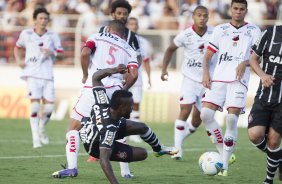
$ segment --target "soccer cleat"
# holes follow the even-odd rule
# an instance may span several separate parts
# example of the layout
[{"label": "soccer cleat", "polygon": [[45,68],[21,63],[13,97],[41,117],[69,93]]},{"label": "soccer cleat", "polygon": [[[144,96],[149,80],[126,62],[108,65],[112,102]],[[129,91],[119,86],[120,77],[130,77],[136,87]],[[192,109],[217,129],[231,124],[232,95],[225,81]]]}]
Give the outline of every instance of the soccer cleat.
[{"label": "soccer cleat", "polygon": [[228,171],[223,169],[216,175],[220,176],[224,176],[224,177],[228,176]]},{"label": "soccer cleat", "polygon": [[170,155],[174,155],[178,153],[179,151],[177,148],[173,147],[171,147],[161,146],[161,150],[158,152],[154,152],[155,156],[158,157],[165,155],[165,154]]},{"label": "soccer cleat", "polygon": [[97,162],[98,160],[98,159],[92,156],[89,156],[89,157],[86,162]]},{"label": "soccer cleat", "polygon": [[46,133],[44,133],[40,135],[40,139],[41,143],[47,145],[45,144],[49,144],[49,139]]},{"label": "soccer cleat", "polygon": [[42,143],[41,145],[40,141],[33,141],[33,148],[37,149],[35,148],[41,148],[42,147]]},{"label": "soccer cleat", "polygon": [[232,154],[228,162],[228,164],[229,166],[233,164],[234,162],[235,164],[236,158],[235,154],[232,153]]},{"label": "soccer cleat", "polygon": [[131,179],[135,176],[134,175],[130,173],[131,174],[124,174],[121,176],[125,179]]},{"label": "soccer cleat", "polygon": [[182,156],[179,151],[178,153],[171,156],[172,159],[177,160],[181,160],[182,158]]},{"label": "soccer cleat", "polygon": [[72,177],[77,177],[78,173],[78,170],[76,168],[72,169],[67,169],[66,166],[65,166],[61,164],[61,166],[65,169],[58,171],[55,172],[51,175],[55,178],[59,178]]}]

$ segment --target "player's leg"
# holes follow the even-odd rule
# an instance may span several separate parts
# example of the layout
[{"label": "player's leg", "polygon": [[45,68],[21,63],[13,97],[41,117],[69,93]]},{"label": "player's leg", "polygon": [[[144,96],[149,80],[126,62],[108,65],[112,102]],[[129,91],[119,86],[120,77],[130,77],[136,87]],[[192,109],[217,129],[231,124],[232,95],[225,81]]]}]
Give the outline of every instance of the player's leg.
[{"label": "player's leg", "polygon": [[53,177],[57,178],[68,177],[68,176],[73,177],[77,176],[78,172],[77,167],[77,159],[79,151],[80,145],[79,131],[81,127],[81,121],[85,120],[89,120],[90,113],[91,109],[91,107],[95,102],[91,88],[84,88],[81,95],[72,111],[69,125],[67,134],[66,135],[66,154],[68,166],[66,169],[59,171],[53,173]]},{"label": "player's leg", "polygon": [[178,149],[174,147],[168,147],[161,145],[158,138],[154,132],[144,123],[136,122],[129,120],[127,120],[126,123],[125,127],[120,129],[120,133],[126,136],[133,135],[140,135],[140,136],[144,142],[148,143],[152,148],[155,153],[156,156],[161,156],[166,154],[171,155],[173,155],[177,153],[178,151]]},{"label": "player's leg", "polygon": [[29,78],[27,78],[27,84],[28,96],[30,100],[31,103],[30,108],[30,123],[32,134],[33,144],[33,148],[37,148],[42,147],[40,140],[39,133],[39,122],[40,104],[40,100],[42,97],[42,89],[41,80],[37,79]]},{"label": "player's leg", "polygon": [[[281,137],[280,133],[279,133],[271,127],[270,128],[267,137],[267,176],[264,182],[266,184],[273,184],[273,180],[275,175],[275,173],[279,165],[281,157],[282,152],[280,146],[281,141]],[[280,132],[282,132],[281,130],[280,128]]]},{"label": "player's leg", "polygon": [[43,109],[41,117],[39,123],[39,134],[41,143],[46,144],[50,143],[49,142],[49,139],[46,131],[45,128],[46,125],[50,119],[52,113],[54,109],[55,94],[54,91],[54,85],[53,81],[49,81],[45,80],[44,83],[45,83],[43,89]]}]

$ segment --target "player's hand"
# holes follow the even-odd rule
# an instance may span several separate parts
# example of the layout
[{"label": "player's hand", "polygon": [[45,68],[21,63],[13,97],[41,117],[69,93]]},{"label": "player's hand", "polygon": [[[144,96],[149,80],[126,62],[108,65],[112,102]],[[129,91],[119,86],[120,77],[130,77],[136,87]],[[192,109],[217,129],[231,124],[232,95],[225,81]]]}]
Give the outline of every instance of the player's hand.
[{"label": "player's hand", "polygon": [[49,56],[53,55],[53,51],[49,50],[51,49],[41,48],[41,51],[45,57],[49,57]]},{"label": "player's hand", "polygon": [[243,62],[239,64],[236,69],[236,78],[237,80],[241,80],[245,72],[246,66],[246,62]]},{"label": "player's hand", "polygon": [[272,75],[264,74],[260,77],[261,79],[262,85],[265,87],[269,87],[273,85],[274,85],[274,81],[275,79]]},{"label": "player's hand", "polygon": [[20,68],[24,69],[26,65],[25,63],[21,62],[20,61],[19,66]]},{"label": "player's hand", "polygon": [[123,74],[127,73],[128,69],[125,65],[121,64],[119,64],[115,69],[117,73],[119,73]]},{"label": "player's hand", "polygon": [[88,75],[83,75],[82,82],[84,84],[85,84],[88,77]]},{"label": "player's hand", "polygon": [[162,82],[163,81],[167,81],[168,79],[168,72],[166,71],[164,72],[162,72],[161,77]]},{"label": "player's hand", "polygon": [[209,74],[203,74],[203,78],[202,83],[205,88],[211,89],[211,82]]}]

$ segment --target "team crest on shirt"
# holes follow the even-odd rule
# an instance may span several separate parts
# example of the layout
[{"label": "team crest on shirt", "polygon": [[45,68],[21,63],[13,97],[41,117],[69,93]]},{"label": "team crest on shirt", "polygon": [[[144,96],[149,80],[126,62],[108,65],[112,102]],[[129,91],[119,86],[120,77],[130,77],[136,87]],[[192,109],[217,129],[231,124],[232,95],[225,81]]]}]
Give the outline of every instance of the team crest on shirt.
[{"label": "team crest on shirt", "polygon": [[127,158],[127,153],[125,152],[120,152],[120,150],[117,154],[117,157],[124,160]]},{"label": "team crest on shirt", "polygon": [[204,44],[202,44],[197,48],[199,49],[201,54],[205,53],[203,52],[205,51],[203,51],[205,47]]},{"label": "team crest on shirt", "polygon": [[233,42],[233,46],[236,47],[237,46],[237,42],[238,42],[240,38],[239,39],[239,35],[236,36],[232,38]]}]

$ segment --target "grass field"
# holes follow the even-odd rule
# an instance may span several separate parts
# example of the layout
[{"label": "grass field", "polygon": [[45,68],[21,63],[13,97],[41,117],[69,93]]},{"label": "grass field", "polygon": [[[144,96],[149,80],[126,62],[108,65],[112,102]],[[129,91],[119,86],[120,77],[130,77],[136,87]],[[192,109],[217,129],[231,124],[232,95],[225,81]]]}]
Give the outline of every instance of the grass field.
[{"label": "grass field", "polygon": [[[86,163],[87,156],[82,146],[80,150],[79,163],[79,174],[78,178],[54,179],[51,176],[52,172],[60,169],[60,163],[66,163],[65,152],[65,132],[67,125],[67,121],[52,121],[47,128],[50,138],[50,144],[40,149],[33,149],[29,124],[28,120],[16,120],[0,119],[0,184],[60,184],[70,183],[75,184],[84,184],[88,183],[101,184],[108,183],[100,167],[99,163]],[[159,158],[155,158],[150,149],[146,144],[140,144],[140,146],[148,148],[150,153],[146,161],[129,164],[135,176],[133,180],[124,180],[119,173],[119,164],[113,163],[114,170],[120,182],[127,184],[131,183],[144,184],[185,184],[189,183],[194,184],[261,184],[265,176],[265,166],[266,164],[265,155],[253,147],[247,138],[246,129],[240,129],[236,153],[237,161],[229,168],[229,177],[207,176],[202,174],[198,167],[198,159],[201,154],[206,151],[215,150],[202,126],[196,133],[187,139],[184,144],[184,158],[180,161],[176,161],[167,156]],[[173,141],[173,124],[156,124],[149,124],[157,134],[163,144],[168,145],[172,145]],[[279,182],[276,177],[275,183]]]}]

